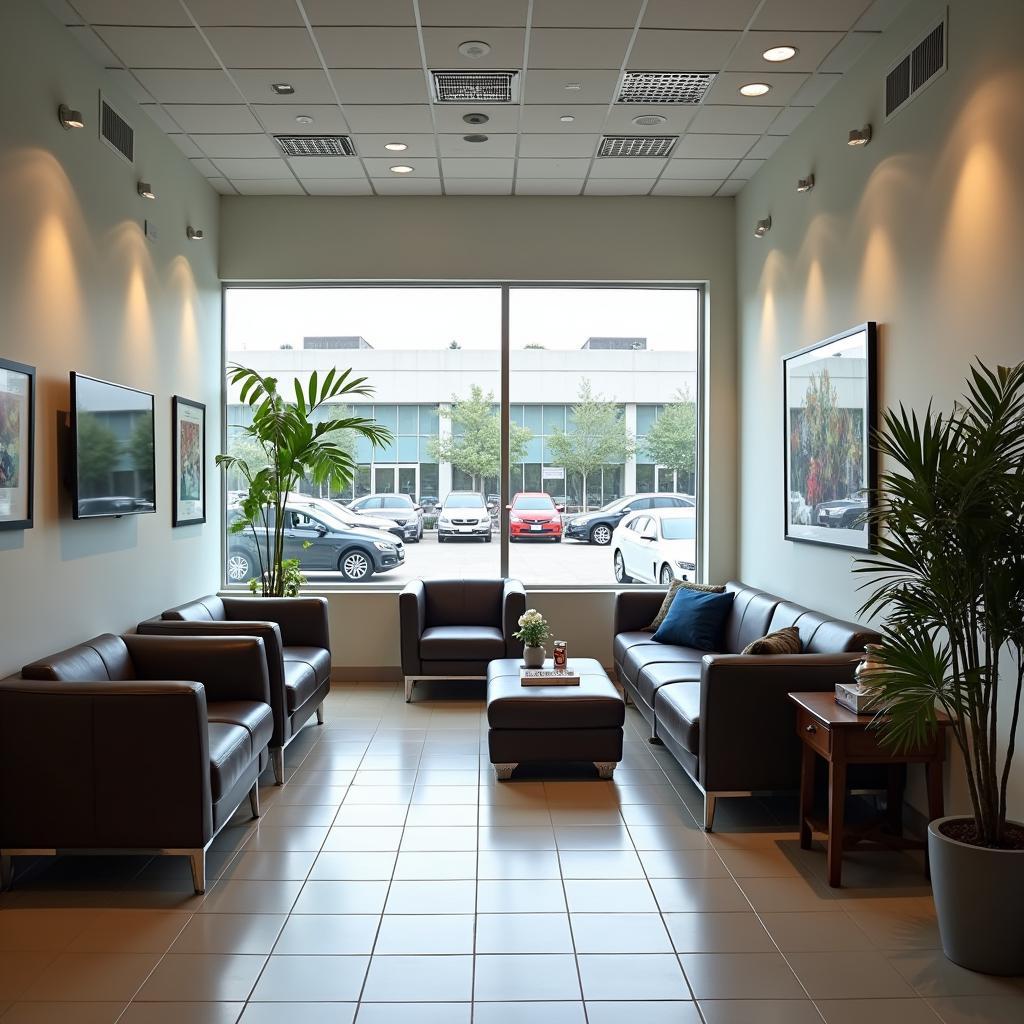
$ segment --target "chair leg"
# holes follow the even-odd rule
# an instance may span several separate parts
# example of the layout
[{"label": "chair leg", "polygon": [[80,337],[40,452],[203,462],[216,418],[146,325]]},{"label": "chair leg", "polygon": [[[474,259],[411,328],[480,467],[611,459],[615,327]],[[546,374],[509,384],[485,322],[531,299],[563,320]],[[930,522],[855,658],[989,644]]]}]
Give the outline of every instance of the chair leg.
[{"label": "chair leg", "polygon": [[270,749],[273,770],[276,784],[280,786],[284,784],[284,747],[276,747]]},{"label": "chair leg", "polygon": [[252,815],[253,818],[260,818],[259,790],[257,781],[249,791],[249,798]]},{"label": "chair leg", "polygon": [[318,725],[324,725],[324,705],[322,701],[316,709],[316,717]]},{"label": "chair leg", "polygon": [[510,763],[497,763],[493,765],[497,781],[506,781],[510,779],[514,771],[518,765],[517,761]]},{"label": "chair leg", "polygon": [[6,890],[12,887],[14,876],[14,870],[13,857],[4,853],[0,852],[0,890]]},{"label": "chair leg", "polygon": [[199,849],[193,851],[190,855],[190,864],[195,893],[198,895],[204,894],[206,889],[206,854],[204,849]]},{"label": "chair leg", "polygon": [[614,771],[617,766],[618,762],[600,762],[594,761],[594,765],[598,772],[599,778],[605,780],[612,779]]},{"label": "chair leg", "polygon": [[405,699],[406,703],[411,702],[414,682],[414,677],[408,676],[404,676],[405,688]]},{"label": "chair leg", "polygon": [[716,809],[716,794],[706,792],[704,796],[704,820],[703,827],[705,832],[711,832]]}]

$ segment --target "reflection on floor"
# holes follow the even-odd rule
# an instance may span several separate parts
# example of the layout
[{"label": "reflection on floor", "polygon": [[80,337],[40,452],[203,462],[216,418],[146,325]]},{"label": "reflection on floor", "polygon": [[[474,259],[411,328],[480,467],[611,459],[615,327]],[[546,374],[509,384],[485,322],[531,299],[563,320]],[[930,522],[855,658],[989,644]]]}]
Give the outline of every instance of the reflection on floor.
[{"label": "reflection on floor", "polygon": [[488,765],[481,700],[438,697],[427,684],[407,706],[398,686],[337,686],[328,700],[326,727],[308,727],[288,751],[289,785],[262,788],[264,815],[257,826],[241,813],[214,845],[207,896],[193,897],[184,860],[87,858],[39,862],[0,901],[0,1018],[4,1024],[152,1024],[352,1024],[697,1024],[861,1024],[1024,1021],[1024,981],[977,976],[948,963],[939,950],[933,907],[918,859],[906,854],[849,856],[842,891],[827,888],[823,852],[798,849],[790,801],[722,800],[713,836],[696,827],[697,793],[665,752],[646,744],[643,720],[629,711],[625,759],[613,783],[580,777],[495,783]]}]

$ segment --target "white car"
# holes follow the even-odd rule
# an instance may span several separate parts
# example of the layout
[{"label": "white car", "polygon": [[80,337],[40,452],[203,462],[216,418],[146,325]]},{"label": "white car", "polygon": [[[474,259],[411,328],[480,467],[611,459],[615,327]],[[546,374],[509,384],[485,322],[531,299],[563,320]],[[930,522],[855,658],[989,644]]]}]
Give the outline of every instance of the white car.
[{"label": "white car", "polygon": [[404,540],[404,528],[392,520],[353,511],[333,500],[293,492],[288,495],[288,504],[294,507],[305,506],[319,510],[331,516],[350,528],[375,530],[390,533]]},{"label": "white car", "polygon": [[696,508],[657,509],[635,512],[626,516],[614,530],[611,542],[615,580],[621,584],[637,582],[668,584],[677,579],[693,580],[696,572]]}]

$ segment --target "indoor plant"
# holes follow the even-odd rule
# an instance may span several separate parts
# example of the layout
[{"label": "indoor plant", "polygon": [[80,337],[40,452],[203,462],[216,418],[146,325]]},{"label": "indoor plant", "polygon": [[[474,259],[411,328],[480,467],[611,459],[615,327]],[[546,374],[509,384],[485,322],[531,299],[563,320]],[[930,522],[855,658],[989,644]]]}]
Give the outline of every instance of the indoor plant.
[{"label": "indoor plant", "polygon": [[[937,707],[951,717],[951,731],[962,754],[973,815],[941,818],[929,824],[928,841],[933,887],[944,951],[951,960],[971,969],[1000,974],[1024,974],[1024,825],[1008,818],[1007,792],[1019,719],[1024,673],[1024,363],[1011,368],[972,367],[965,396],[947,416],[928,410],[922,420],[903,409],[887,411],[874,443],[891,468],[881,476],[876,509],[866,514],[879,528],[876,555],[860,559],[857,571],[871,575],[871,594],[861,611],[883,615],[883,639],[871,677],[883,740],[898,747],[913,747],[935,728]],[[1000,721],[1007,721],[1005,736],[1000,737]]]},{"label": "indoor plant", "polygon": [[279,392],[276,378],[233,364],[228,371],[230,384],[240,385],[240,400],[252,409],[252,422],[241,432],[257,445],[263,456],[256,462],[237,455],[217,454],[216,463],[224,469],[236,469],[248,487],[240,503],[241,514],[229,525],[232,532],[252,531],[260,569],[257,588],[263,596],[294,596],[302,577],[296,580],[298,565],[284,558],[285,507],[288,496],[303,478],[339,489],[349,485],[357,468],[353,453],[338,443],[338,431],[351,431],[368,439],[374,446],[391,441],[391,432],[369,419],[352,415],[329,418],[328,404],[340,405],[344,397],[373,395],[365,377],[353,377],[350,370],[331,369],[321,380],[313,370],[305,391],[297,379],[294,383],[294,402],[287,401]]},{"label": "indoor plant", "polygon": [[529,668],[539,668],[543,667],[547,652],[543,645],[550,635],[548,624],[540,612],[534,609],[527,609],[518,620],[520,629],[512,635],[524,643],[524,664]]}]

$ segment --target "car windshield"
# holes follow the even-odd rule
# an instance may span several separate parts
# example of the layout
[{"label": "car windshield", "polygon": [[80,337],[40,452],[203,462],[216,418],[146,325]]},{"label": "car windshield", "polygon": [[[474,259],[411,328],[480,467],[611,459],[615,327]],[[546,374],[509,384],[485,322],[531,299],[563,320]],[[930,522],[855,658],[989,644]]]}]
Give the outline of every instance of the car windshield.
[{"label": "car windshield", "polygon": [[696,518],[689,517],[681,518],[667,518],[662,521],[662,537],[667,540],[692,540],[696,538]]},{"label": "car windshield", "polygon": [[450,508],[480,508],[485,507],[484,499],[479,495],[473,494],[453,494],[448,496],[445,502],[445,507]]},{"label": "car windshield", "polygon": [[522,497],[515,500],[513,507],[518,510],[544,510],[551,511],[554,507],[554,503],[550,497]]},{"label": "car windshield", "polygon": [[296,524],[299,528],[311,528],[315,529],[318,525],[322,525],[333,531],[344,531],[348,528],[344,521],[337,517],[332,513],[319,508],[298,508],[289,509],[298,517]]},{"label": "car windshield", "polygon": [[606,512],[618,511],[627,504],[628,504],[631,499],[627,497],[613,500],[609,502],[597,511]]},{"label": "car windshield", "polygon": [[390,509],[408,509],[413,507],[413,503],[408,497],[402,496],[394,496],[383,499],[383,507]]}]

